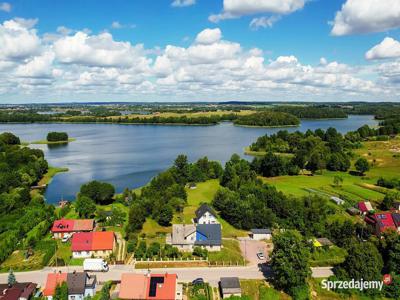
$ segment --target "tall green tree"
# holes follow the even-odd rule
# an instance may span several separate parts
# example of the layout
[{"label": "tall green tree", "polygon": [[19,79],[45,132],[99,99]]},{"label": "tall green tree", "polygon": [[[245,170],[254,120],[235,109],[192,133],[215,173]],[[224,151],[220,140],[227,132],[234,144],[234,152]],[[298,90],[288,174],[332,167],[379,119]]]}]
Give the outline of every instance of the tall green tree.
[{"label": "tall green tree", "polygon": [[96,205],[94,201],[90,198],[86,196],[82,195],[79,195],[74,203],[76,211],[77,211],[80,217],[86,218],[90,217],[95,214],[96,209]]},{"label": "tall green tree", "polygon": [[271,265],[273,273],[273,278],[275,285],[292,295],[296,294],[296,289],[307,287],[307,281],[311,275],[310,264],[310,253],[309,249],[306,245],[306,242],[300,234],[300,233],[294,230],[289,230],[273,236],[274,248],[272,254]]},{"label": "tall green tree", "polygon": [[363,176],[365,172],[369,171],[370,167],[370,166],[367,159],[362,157],[355,162],[355,166],[356,170],[360,172]]},{"label": "tall green tree", "polygon": [[348,255],[343,263],[339,265],[335,272],[339,278],[361,280],[361,279],[370,281],[377,280],[381,280],[381,271],[383,267],[383,262],[382,257],[377,248],[373,243],[369,242],[363,242],[353,241],[349,248],[347,249]]},{"label": "tall green tree", "polygon": [[94,200],[96,203],[101,204],[108,204],[112,202],[113,201],[112,197],[113,197],[115,193],[115,189],[113,185],[109,183],[104,182],[100,182],[95,180],[93,181],[92,181],[82,185],[80,189],[80,193],[82,196],[86,196]]}]

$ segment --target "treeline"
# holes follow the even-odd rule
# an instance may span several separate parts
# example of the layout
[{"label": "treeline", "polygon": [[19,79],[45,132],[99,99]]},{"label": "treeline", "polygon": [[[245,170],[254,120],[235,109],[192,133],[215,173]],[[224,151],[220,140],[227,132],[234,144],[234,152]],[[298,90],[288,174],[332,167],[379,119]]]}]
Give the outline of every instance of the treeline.
[{"label": "treeline", "polygon": [[325,233],[325,224],[328,215],[334,212],[325,199],[315,196],[300,198],[287,197],[283,193],[279,192],[271,185],[263,184],[261,180],[257,179],[257,175],[249,162],[234,154],[226,164],[222,175],[220,181],[222,188],[216,193],[212,204],[224,219],[237,228],[244,229],[272,227],[293,228],[297,229],[306,235],[321,235]]},{"label": "treeline", "polygon": [[16,112],[1,112],[0,110],[0,123],[25,123],[46,122],[50,122],[53,120],[51,116],[42,114],[33,113],[27,112],[28,113]]},{"label": "treeline", "polygon": [[[350,167],[351,149],[359,145],[348,140],[334,128],[329,128],[325,131],[321,129],[313,131],[309,130],[304,133],[298,131],[291,133],[285,130],[277,132],[276,134],[259,137],[256,142],[250,146],[250,150],[255,151],[264,151],[268,154],[262,158],[256,158],[253,162],[252,167],[261,175],[265,176],[296,175],[300,169],[304,169],[314,172],[325,169],[336,171],[347,171]],[[274,153],[281,153],[292,154],[291,158],[282,157]]]},{"label": "treeline", "polygon": [[185,155],[179,155],[176,159],[172,167],[166,171],[161,173],[152,179],[150,183],[141,189],[140,195],[135,194],[131,195],[131,203],[129,213],[129,224],[126,231],[129,233],[135,233],[141,229],[145,221],[146,217],[150,217],[157,221],[161,226],[167,226],[171,223],[174,212],[181,212],[186,204],[187,200],[187,194],[185,188],[186,184],[196,182],[200,182],[220,177],[223,171],[221,166],[218,162],[210,161],[205,157],[200,159],[194,163],[189,163]]},{"label": "treeline", "polygon": [[273,108],[273,110],[279,112],[283,112],[291,114],[301,119],[328,119],[343,118],[347,118],[348,116],[347,112],[342,108],[337,107],[317,106],[309,105],[311,106],[294,106],[288,105],[286,106],[278,106]]},{"label": "treeline", "polygon": [[31,198],[30,187],[38,182],[47,171],[48,165],[41,150],[24,147],[20,147],[20,139],[11,133],[4,133],[0,135],[0,242],[0,262],[4,261],[17,247],[23,248],[33,247],[46,234],[51,223],[54,217],[54,206],[50,205],[46,205],[42,196],[38,194]]},{"label": "treeline", "polygon": [[49,132],[47,135],[47,141],[52,142],[64,141],[68,141],[68,134],[65,132]]},{"label": "treeline", "polygon": [[235,120],[234,119],[234,124],[238,125],[255,126],[275,127],[280,126],[297,126],[300,124],[300,120],[298,118],[291,114],[283,112],[268,111],[264,111],[248,115],[240,116]]}]

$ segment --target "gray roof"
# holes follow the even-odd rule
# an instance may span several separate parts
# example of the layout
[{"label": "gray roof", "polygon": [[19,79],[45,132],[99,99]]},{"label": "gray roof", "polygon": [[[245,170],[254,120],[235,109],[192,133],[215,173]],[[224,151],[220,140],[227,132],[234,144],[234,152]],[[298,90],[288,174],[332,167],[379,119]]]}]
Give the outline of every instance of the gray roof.
[{"label": "gray roof", "polygon": [[186,224],[173,224],[171,240],[172,245],[189,245],[194,243],[195,242],[188,239],[187,238],[187,237],[196,232],[196,227],[192,224],[184,225]]},{"label": "gray roof", "polygon": [[392,216],[394,222],[397,227],[400,227],[400,214],[398,213],[393,213]]},{"label": "gray roof", "polygon": [[240,282],[238,277],[222,277],[220,280],[220,285],[222,289],[240,289]]},{"label": "gray roof", "polygon": [[208,205],[206,204],[202,204],[195,212],[196,218],[198,219],[202,216],[207,212],[208,212],[214,216],[216,216],[216,214],[212,208]]},{"label": "gray roof", "polygon": [[67,276],[68,294],[72,295],[75,294],[84,294],[85,292],[85,288],[88,287],[93,287],[96,283],[96,276],[90,276],[85,272],[75,272],[73,273],[68,273]]},{"label": "gray roof", "polygon": [[197,241],[196,239],[195,245],[200,245],[209,246],[207,245],[214,246],[220,246],[222,237],[221,230],[221,225],[219,224],[200,224],[196,226],[196,231],[201,234],[207,237],[207,241]]},{"label": "gray roof", "polygon": [[316,240],[323,246],[331,246],[334,244],[327,238],[317,238]]},{"label": "gray roof", "polygon": [[268,228],[264,228],[266,229],[251,229],[251,232],[254,234],[270,234],[272,233],[270,229]]}]

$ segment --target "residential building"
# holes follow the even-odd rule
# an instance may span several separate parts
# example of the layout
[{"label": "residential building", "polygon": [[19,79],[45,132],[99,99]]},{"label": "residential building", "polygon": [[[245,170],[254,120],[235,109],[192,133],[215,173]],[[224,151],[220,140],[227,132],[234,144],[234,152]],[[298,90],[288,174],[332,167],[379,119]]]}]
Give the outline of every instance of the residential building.
[{"label": "residential building", "polygon": [[236,296],[241,297],[241,289],[240,282],[238,277],[222,277],[220,280],[220,286],[222,297],[223,298],[228,298],[232,296]]},{"label": "residential building", "polygon": [[119,295],[119,299],[134,300],[158,299],[161,300],[179,300],[183,299],[183,289],[182,285],[177,283],[177,274],[138,274],[128,273],[126,274],[122,274]]},{"label": "residential building", "polygon": [[70,300],[83,300],[84,298],[89,296],[92,297],[94,296],[96,287],[96,275],[89,276],[87,272],[74,272],[67,274],[68,298]]},{"label": "residential building", "polygon": [[46,283],[45,287],[43,291],[43,296],[47,297],[47,300],[52,300],[55,293],[57,287],[65,282],[68,288],[68,300],[82,300],[86,297],[90,296],[92,297],[95,295],[96,289],[97,280],[95,275],[89,275],[85,272],[74,272],[72,273],[52,273],[48,274]]},{"label": "residential building", "polygon": [[56,287],[62,284],[67,281],[67,273],[63,273],[59,272],[60,273],[48,273],[45,287],[43,291],[43,296],[48,298],[46,299],[48,300],[52,300],[55,293]]},{"label": "residential building", "polygon": [[393,220],[398,232],[400,233],[400,213],[393,213],[392,216]]},{"label": "residential building", "polygon": [[217,215],[213,209],[208,205],[206,204],[202,204],[195,212],[196,217],[194,221],[198,224],[218,224]]},{"label": "residential building", "polygon": [[210,251],[220,251],[222,242],[221,225],[219,224],[200,224],[196,225],[190,224],[191,225],[181,224],[173,224],[172,235],[167,237],[167,243],[183,251],[193,251],[194,246],[199,246],[205,248]]},{"label": "residential building", "polygon": [[172,246],[176,247],[180,250],[185,251],[192,251],[196,238],[196,226],[192,224],[188,225],[184,224],[173,224],[172,229],[172,234],[170,238],[169,237],[169,241],[167,237],[167,243],[171,244]]},{"label": "residential building", "polygon": [[376,235],[380,236],[383,232],[389,229],[397,230],[397,227],[396,227],[392,217],[392,214],[387,212],[383,213],[375,213],[373,216],[376,222],[375,225],[375,229]]},{"label": "residential building", "polygon": [[374,211],[374,210],[370,202],[368,201],[362,201],[364,202],[359,202],[357,205],[359,210],[361,213],[361,214],[365,215],[369,213],[373,213]]},{"label": "residential building", "polygon": [[219,251],[221,250],[222,240],[221,225],[219,224],[200,224],[196,226],[196,240],[194,244],[194,246],[200,246],[207,249],[209,251]]},{"label": "residential building", "polygon": [[106,258],[110,256],[114,251],[116,247],[116,240],[114,232],[109,232],[105,231],[103,232],[83,232],[75,233],[72,238],[71,244],[72,256],[75,258],[88,258],[92,257],[101,258]]},{"label": "residential building", "polygon": [[80,232],[89,232],[93,231],[94,227],[94,220],[92,219],[73,220],[65,219],[62,219],[54,221],[51,231],[53,235],[54,238],[58,239],[62,238],[67,235],[67,236],[71,236],[75,233]]},{"label": "residential building", "polygon": [[0,284],[0,300],[29,300],[33,295],[36,290],[37,286],[37,284],[31,282],[27,282],[19,283],[18,282],[11,286],[11,287],[7,284]]},{"label": "residential building", "polygon": [[251,239],[256,240],[270,240],[272,237],[272,232],[270,229],[266,228],[264,229],[251,229],[250,236]]}]

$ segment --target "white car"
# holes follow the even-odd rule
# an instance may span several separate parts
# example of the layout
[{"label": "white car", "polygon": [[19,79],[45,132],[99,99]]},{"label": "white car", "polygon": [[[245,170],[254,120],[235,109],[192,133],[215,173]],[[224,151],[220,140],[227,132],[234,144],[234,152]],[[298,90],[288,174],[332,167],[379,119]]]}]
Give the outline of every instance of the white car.
[{"label": "white car", "polygon": [[257,255],[258,259],[261,260],[265,260],[265,257],[263,253],[262,252],[258,252]]},{"label": "white car", "polygon": [[69,235],[65,235],[61,240],[61,242],[65,243],[69,241],[70,237]]}]

